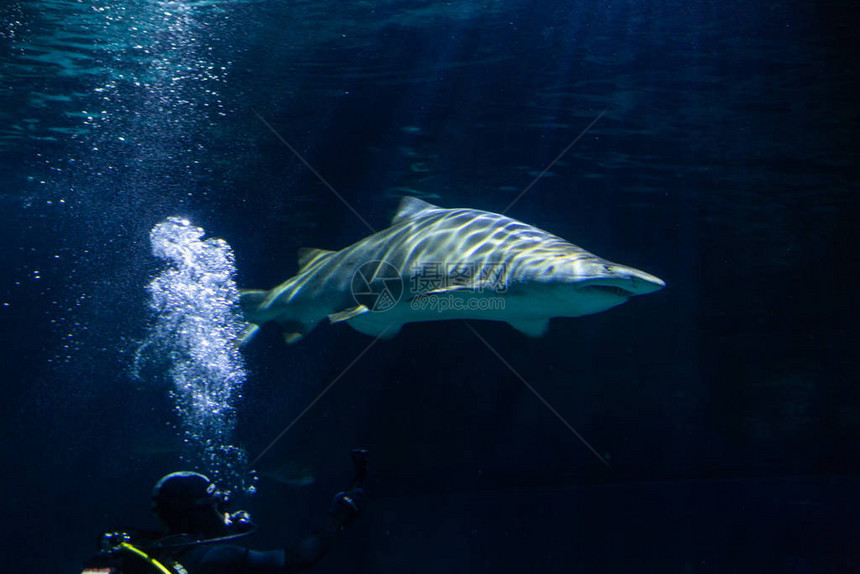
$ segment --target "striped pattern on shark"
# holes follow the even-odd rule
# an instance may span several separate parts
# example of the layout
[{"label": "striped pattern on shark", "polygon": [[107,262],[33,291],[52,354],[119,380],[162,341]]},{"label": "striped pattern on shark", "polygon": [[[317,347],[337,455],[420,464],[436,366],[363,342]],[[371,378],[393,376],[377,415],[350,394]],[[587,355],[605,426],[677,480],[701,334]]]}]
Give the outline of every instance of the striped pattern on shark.
[{"label": "striped pattern on shark", "polygon": [[327,317],[332,323],[345,322],[362,333],[387,338],[396,335],[404,323],[462,318],[503,321],[529,336],[544,336],[551,317],[576,317],[600,312],[626,302],[632,296],[655,292],[666,285],[661,279],[637,269],[607,261],[550,233],[500,214],[465,208],[445,209],[412,197],[404,197],[390,226],[339,251],[300,249],[298,273],[270,291],[243,290],[239,303],[250,326],[241,339],[245,343],[265,322],[274,321],[283,327],[288,344],[299,340]]}]

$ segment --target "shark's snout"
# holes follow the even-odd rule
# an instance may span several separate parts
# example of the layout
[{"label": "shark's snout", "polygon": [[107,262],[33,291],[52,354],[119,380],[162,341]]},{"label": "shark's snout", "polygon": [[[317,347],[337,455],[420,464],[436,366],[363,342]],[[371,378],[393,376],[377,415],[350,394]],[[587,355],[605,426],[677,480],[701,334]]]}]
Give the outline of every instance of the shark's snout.
[{"label": "shark's snout", "polygon": [[598,290],[621,297],[629,297],[647,294],[658,291],[666,286],[663,280],[655,276],[634,268],[609,262],[592,263],[592,267],[582,283],[582,288]]},{"label": "shark's snout", "polygon": [[627,277],[626,278],[632,288],[631,290],[637,295],[652,293],[664,288],[666,284],[662,279],[637,269],[624,266],[616,266],[623,269],[615,272]]}]

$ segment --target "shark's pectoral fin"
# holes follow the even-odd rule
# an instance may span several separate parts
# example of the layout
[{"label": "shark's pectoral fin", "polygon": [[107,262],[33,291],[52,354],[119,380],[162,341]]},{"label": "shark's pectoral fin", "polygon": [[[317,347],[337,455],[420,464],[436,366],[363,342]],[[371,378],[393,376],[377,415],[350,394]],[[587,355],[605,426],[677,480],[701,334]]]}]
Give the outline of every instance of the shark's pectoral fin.
[{"label": "shark's pectoral fin", "polygon": [[353,328],[359,332],[367,335],[381,338],[386,340],[395,336],[401,329],[403,323],[392,322],[390,317],[384,312],[370,312],[370,309],[363,305],[359,305],[341,312],[328,315],[331,323],[341,322],[344,321]]},{"label": "shark's pectoral fin", "polygon": [[350,308],[340,312],[327,315],[331,323],[335,323],[343,321],[347,321],[370,311],[365,305],[360,305]]},{"label": "shark's pectoral fin", "polygon": [[510,325],[527,336],[534,337],[541,337],[546,334],[549,326],[549,319],[528,319],[526,320],[507,321]]},{"label": "shark's pectoral fin", "polygon": [[389,340],[395,337],[400,331],[403,325],[401,324],[389,324],[378,336],[384,340]]}]

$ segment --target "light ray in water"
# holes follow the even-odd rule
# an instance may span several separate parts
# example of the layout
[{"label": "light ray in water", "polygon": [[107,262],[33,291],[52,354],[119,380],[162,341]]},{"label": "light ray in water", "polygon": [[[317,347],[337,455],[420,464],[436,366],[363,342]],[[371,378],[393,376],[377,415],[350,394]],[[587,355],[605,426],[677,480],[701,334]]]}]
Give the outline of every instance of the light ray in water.
[{"label": "light ray in water", "polygon": [[196,466],[224,485],[240,486],[245,479],[247,459],[244,449],[234,444],[235,402],[240,396],[246,376],[245,366],[235,342],[245,325],[236,306],[239,293],[234,280],[235,270],[233,251],[225,241],[215,238],[203,239],[204,230],[179,217],[171,217],[153,227],[150,234],[153,255],[165,261],[168,266],[148,284],[151,308],[155,313],[155,320],[137,354],[135,370],[139,375],[142,366],[152,364],[164,372],[172,387],[170,394],[179,419],[184,442],[194,450],[184,460]]}]

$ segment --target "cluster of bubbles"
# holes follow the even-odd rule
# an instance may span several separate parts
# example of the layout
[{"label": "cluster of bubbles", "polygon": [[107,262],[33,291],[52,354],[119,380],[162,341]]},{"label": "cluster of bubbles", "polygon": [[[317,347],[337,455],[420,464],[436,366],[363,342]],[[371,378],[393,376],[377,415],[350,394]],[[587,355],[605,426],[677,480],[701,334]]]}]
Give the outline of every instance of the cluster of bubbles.
[{"label": "cluster of bubbles", "polygon": [[238,486],[244,482],[247,459],[244,449],[234,445],[235,417],[235,400],[241,397],[241,390],[246,378],[246,370],[236,341],[246,326],[237,307],[239,292],[234,280],[235,270],[233,251],[225,241],[215,238],[203,239],[204,230],[179,217],[171,217],[153,227],[150,234],[153,255],[166,261],[167,267],[148,284],[151,308],[155,313],[155,320],[146,339],[138,352],[137,372],[143,362],[153,362],[160,366],[172,386],[170,393],[176,409],[184,442],[191,448],[188,461],[199,467],[222,484]]}]

